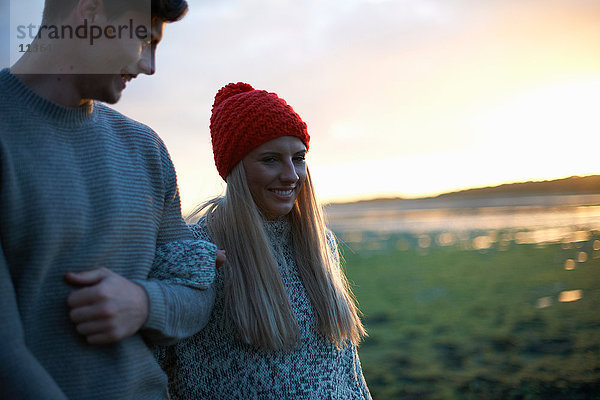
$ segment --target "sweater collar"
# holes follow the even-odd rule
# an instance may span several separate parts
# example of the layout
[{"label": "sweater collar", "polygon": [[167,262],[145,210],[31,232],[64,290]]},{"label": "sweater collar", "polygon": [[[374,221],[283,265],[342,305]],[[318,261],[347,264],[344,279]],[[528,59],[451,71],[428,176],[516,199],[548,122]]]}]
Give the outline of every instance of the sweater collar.
[{"label": "sweater collar", "polygon": [[59,125],[74,126],[84,124],[93,119],[95,101],[80,107],[66,107],[52,102],[40,96],[23,83],[14,75],[10,71],[8,67],[0,71],[0,85],[2,94],[8,96],[13,96],[15,100],[25,104],[37,115],[39,115],[48,120],[53,121]]},{"label": "sweater collar", "polygon": [[268,237],[272,243],[278,243],[282,244],[287,242],[291,231],[290,225],[286,216],[283,216],[275,220],[267,220],[263,219],[263,224],[266,233]]}]

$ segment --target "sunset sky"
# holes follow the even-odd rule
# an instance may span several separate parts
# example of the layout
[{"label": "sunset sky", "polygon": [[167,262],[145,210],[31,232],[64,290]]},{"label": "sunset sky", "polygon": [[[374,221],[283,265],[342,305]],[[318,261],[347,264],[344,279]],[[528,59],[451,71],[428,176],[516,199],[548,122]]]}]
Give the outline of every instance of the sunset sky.
[{"label": "sunset sky", "polygon": [[[276,92],[289,102],[307,123],[312,137],[308,160],[321,200],[341,201],[382,196],[416,197],[469,187],[600,173],[600,1],[584,0],[251,0],[191,0],[189,13],[182,22],[168,26],[157,54],[158,71],[154,77],[140,77],[129,85],[116,109],[153,127],[166,142],[177,169],[185,212],[207,198],[221,193],[224,186],[214,167],[208,127],[212,102],[217,89],[229,82],[245,81],[257,88]],[[12,4],[41,4],[42,0],[13,0]]]}]

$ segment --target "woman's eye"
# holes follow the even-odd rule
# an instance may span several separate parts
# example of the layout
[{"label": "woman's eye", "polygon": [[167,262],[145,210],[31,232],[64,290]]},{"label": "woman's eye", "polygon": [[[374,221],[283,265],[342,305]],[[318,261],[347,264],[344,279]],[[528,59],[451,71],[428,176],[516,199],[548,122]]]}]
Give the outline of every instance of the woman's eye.
[{"label": "woman's eye", "polygon": [[272,163],[276,161],[277,160],[273,157],[268,157],[261,160],[265,163]]},{"label": "woman's eye", "polygon": [[297,156],[293,158],[293,161],[298,163],[306,161],[305,160],[305,156]]}]

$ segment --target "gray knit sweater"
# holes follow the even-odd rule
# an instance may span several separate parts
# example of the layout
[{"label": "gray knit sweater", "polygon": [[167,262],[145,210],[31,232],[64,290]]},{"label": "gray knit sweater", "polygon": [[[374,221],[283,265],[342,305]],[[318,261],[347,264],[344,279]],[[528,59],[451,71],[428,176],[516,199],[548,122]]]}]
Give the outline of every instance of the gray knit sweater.
[{"label": "gray knit sweater", "polygon": [[[209,285],[214,273],[217,246],[194,240],[181,217],[175,172],[164,144],[152,130],[99,103],[77,108],[64,108],[38,96],[5,69],[0,72],[0,317],[0,399],[65,399],[166,399],[167,381],[146,342],[169,343],[198,331],[206,322],[213,301],[212,292],[196,289]],[[141,333],[114,344],[91,346],[76,332],[68,314],[67,297],[73,289],[64,279],[65,273],[89,270],[104,266],[145,287],[150,299],[149,318]],[[199,271],[196,288],[147,279],[156,253],[156,263],[164,268],[192,263]]]},{"label": "gray knit sweater", "polygon": [[[290,228],[285,218],[274,222],[264,222],[286,291],[300,330],[301,341],[293,351],[258,351],[236,339],[232,322],[224,313],[222,270],[218,270],[214,285],[216,293],[215,305],[208,324],[201,332],[170,347],[159,349],[159,360],[169,377],[169,391],[174,400],[265,399],[333,399],[346,400],[371,398],[363,376],[356,347],[351,344],[339,351],[332,342],[317,333],[316,326],[316,317],[309,298],[300,278],[294,260]],[[211,240],[206,230],[205,219],[201,219],[198,224],[191,226],[196,239]],[[337,248],[333,248],[337,259]]]}]

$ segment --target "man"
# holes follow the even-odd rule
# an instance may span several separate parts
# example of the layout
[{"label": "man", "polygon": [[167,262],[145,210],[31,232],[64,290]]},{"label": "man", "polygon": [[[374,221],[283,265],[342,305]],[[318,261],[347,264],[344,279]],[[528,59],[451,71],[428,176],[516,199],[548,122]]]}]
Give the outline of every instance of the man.
[{"label": "man", "polygon": [[[0,314],[4,318],[0,332],[0,392],[2,399],[167,399],[166,378],[153,358],[149,344],[167,344],[197,332],[207,321],[214,296],[208,288],[214,276],[214,267],[224,262],[224,253],[208,242],[194,243],[182,219],[175,172],[164,144],[150,128],[131,120],[97,101],[116,103],[128,82],[139,75],[155,73],[155,50],[167,22],[179,20],[188,9],[185,0],[81,0],[46,0],[43,21],[29,51],[10,69],[0,70]],[[195,288],[147,278],[153,263],[163,263],[195,275]]]}]

